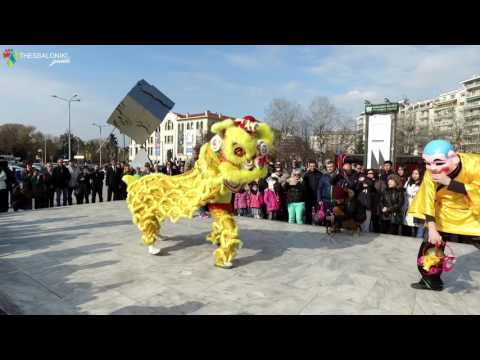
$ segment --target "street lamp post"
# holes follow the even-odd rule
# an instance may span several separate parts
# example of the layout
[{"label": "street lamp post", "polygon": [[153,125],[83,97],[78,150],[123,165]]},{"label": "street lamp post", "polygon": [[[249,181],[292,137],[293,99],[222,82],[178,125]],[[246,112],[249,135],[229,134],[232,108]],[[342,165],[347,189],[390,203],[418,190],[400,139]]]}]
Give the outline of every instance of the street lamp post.
[{"label": "street lamp post", "polygon": [[[91,125],[98,127],[100,132],[100,137],[102,140],[102,127],[108,127],[108,125],[101,125],[94,123]],[[100,169],[102,166],[102,146],[100,146]]]},{"label": "street lamp post", "polygon": [[68,111],[69,115],[68,120],[69,124],[68,129],[68,142],[69,160],[71,160],[71,102],[74,101],[80,101],[78,94],[74,94],[70,99],[63,98],[56,95],[50,95],[53,97],[66,102],[68,103]]}]

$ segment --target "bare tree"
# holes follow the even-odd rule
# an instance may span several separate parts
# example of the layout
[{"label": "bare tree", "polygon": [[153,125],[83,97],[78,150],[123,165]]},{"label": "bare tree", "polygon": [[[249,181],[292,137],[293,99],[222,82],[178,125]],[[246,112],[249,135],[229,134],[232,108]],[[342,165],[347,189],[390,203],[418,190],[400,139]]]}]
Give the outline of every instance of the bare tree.
[{"label": "bare tree", "polygon": [[272,100],[272,101],[266,111],[266,121],[274,128],[278,130],[281,137],[284,138],[288,136],[294,136],[298,134],[301,121],[303,120],[302,115],[302,110],[300,105],[285,99],[277,99]]},{"label": "bare tree", "polygon": [[311,130],[311,134],[315,140],[319,150],[319,154],[322,158],[326,156],[326,148],[330,138],[332,131],[342,129],[345,125],[344,119],[340,112],[330,101],[327,97],[318,96],[314,98],[310,104],[307,112],[305,116],[306,122]]},{"label": "bare tree", "polygon": [[463,151],[463,145],[465,132],[464,129],[464,120],[463,116],[459,115],[454,109],[453,112],[452,127],[451,132],[450,139],[455,148],[459,150],[459,151]]},{"label": "bare tree", "polygon": [[413,111],[409,111],[397,116],[396,129],[396,148],[397,154],[412,154],[414,150],[415,146],[416,113]]}]

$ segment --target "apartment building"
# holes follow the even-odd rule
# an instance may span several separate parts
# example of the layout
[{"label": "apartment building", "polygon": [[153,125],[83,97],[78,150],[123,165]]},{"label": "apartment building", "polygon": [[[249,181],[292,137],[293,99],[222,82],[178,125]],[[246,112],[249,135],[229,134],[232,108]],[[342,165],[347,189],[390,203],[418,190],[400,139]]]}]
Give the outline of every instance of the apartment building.
[{"label": "apartment building", "polygon": [[[402,154],[416,155],[422,152],[426,143],[434,138],[445,138],[454,144],[460,151],[471,152],[480,152],[480,75],[476,75],[471,78],[461,82],[461,88],[439,94],[436,98],[413,102],[399,101],[399,111],[397,115],[396,140],[398,153]],[[366,127],[365,115],[361,114],[357,119],[357,137],[362,136],[365,143]]]},{"label": "apartment building", "polygon": [[473,152],[480,152],[480,74],[462,82],[465,89],[465,97],[464,95],[465,102],[463,110],[464,126],[464,151]]}]

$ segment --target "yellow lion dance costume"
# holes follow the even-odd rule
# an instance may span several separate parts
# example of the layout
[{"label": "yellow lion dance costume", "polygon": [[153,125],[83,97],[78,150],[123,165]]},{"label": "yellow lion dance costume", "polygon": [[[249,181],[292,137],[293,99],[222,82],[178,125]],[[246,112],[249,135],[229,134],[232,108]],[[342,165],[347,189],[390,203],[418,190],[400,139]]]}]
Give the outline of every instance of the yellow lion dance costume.
[{"label": "yellow lion dance costume", "polygon": [[213,124],[211,130],[215,135],[210,141],[201,147],[199,157],[193,169],[181,175],[171,176],[160,174],[150,174],[139,179],[128,175],[124,176],[123,180],[128,186],[128,206],[133,216],[133,221],[139,228],[143,234],[142,238],[144,243],[149,246],[149,252],[156,255],[161,251],[153,246],[160,231],[160,224],[166,217],[174,223],[181,217],[190,218],[197,209],[207,204],[213,219],[212,231],[206,238],[218,247],[213,254],[216,267],[231,268],[233,259],[242,243],[238,238],[238,230],[233,215],[231,203],[232,192],[237,192],[244,185],[267,176],[267,154],[273,143],[273,134],[268,124],[257,122],[253,116],[246,116],[242,119],[229,119]]}]

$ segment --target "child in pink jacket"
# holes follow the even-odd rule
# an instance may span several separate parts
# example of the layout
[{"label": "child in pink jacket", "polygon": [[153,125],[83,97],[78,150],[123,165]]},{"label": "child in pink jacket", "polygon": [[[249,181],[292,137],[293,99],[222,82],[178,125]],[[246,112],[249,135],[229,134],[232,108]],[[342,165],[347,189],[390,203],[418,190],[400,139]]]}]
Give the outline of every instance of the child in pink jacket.
[{"label": "child in pink jacket", "polygon": [[268,187],[264,193],[264,202],[266,206],[268,217],[269,220],[277,220],[278,211],[280,210],[281,206],[280,197],[278,191],[276,188],[277,181],[273,179],[268,179]]},{"label": "child in pink jacket", "polygon": [[263,203],[263,195],[261,191],[259,191],[257,183],[253,183],[251,187],[250,196],[250,206],[252,213],[253,217],[257,219],[261,219],[262,217],[262,208],[261,210]]},{"label": "child in pink jacket", "polygon": [[242,188],[239,192],[235,193],[234,206],[235,211],[238,216],[248,216],[248,211],[250,200],[249,196],[249,192],[244,188]]}]

